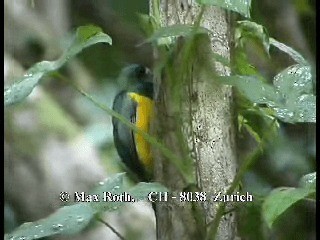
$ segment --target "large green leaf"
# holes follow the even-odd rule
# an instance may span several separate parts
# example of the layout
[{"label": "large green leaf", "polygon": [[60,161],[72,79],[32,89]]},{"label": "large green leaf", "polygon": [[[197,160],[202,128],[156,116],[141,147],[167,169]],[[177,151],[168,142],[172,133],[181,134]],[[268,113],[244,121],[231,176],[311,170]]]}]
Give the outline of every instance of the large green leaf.
[{"label": "large green leaf", "polygon": [[296,122],[316,122],[316,97],[313,93],[313,79],[310,66],[297,64],[290,67],[284,70],[274,77],[274,86],[263,82],[255,76],[243,76],[239,75],[219,77],[222,83],[236,86],[241,93],[252,102],[259,104],[265,104],[274,111],[274,115],[282,121],[291,123]]},{"label": "large green leaf", "polygon": [[290,67],[284,70],[275,76],[273,81],[276,91],[281,95],[282,103],[276,103],[277,106],[274,108],[276,111],[276,115],[282,120],[288,122],[316,122],[316,98],[313,94],[313,80],[310,66],[297,64]]},{"label": "large green leaf", "polygon": [[284,98],[289,99],[295,99],[300,96],[304,94],[313,94],[313,84],[312,80],[311,67],[307,65],[302,65],[298,64],[289,67],[281,72],[275,76],[273,82],[276,90],[280,92]]},{"label": "large green leaf", "polygon": [[298,63],[304,65],[308,65],[308,62],[304,59],[302,55],[290,47],[272,38],[269,39],[271,45],[272,45],[276,47],[280,50],[288,54],[293,59]]},{"label": "large green leaf", "polygon": [[262,213],[265,220],[268,226],[271,228],[274,223],[278,218],[282,214],[291,206],[298,201],[303,199],[309,195],[315,192],[315,189],[307,188],[286,188],[282,187],[284,188],[278,188],[274,190],[268,195],[263,204],[262,209]]},{"label": "large green leaf", "polygon": [[43,61],[36,64],[28,70],[24,76],[19,79],[12,85],[5,89],[4,94],[4,105],[6,106],[14,104],[19,102],[25,99],[32,91],[43,77],[49,73],[57,70],[65,64],[72,58],[86,48],[97,43],[105,43],[112,44],[111,38],[106,34],[98,27],[90,25],[91,26],[83,26],[78,28],[74,37],[74,39],[71,45],[63,54],[58,60],[54,61]]},{"label": "large green leaf", "polygon": [[[109,211],[113,211],[118,209],[126,203],[122,200],[128,201],[132,203],[136,202],[140,200],[146,200],[148,193],[153,192],[160,192],[167,191],[167,189],[161,185],[157,183],[140,183],[130,189],[125,188],[123,184],[123,177],[113,178],[107,180],[107,182],[101,182],[99,187],[95,189],[92,193],[101,196],[102,201],[98,202],[92,202],[91,205],[94,210],[98,212]],[[112,201],[114,200],[121,200],[119,201]]]},{"label": "large green leaf", "polygon": [[89,223],[92,218],[94,213],[90,207],[84,203],[74,205],[61,208],[57,211],[48,217],[35,222],[24,223],[19,227],[12,233],[8,235],[5,235],[5,240],[15,240],[22,239],[27,240],[36,239],[57,234],[72,234],[81,231]]},{"label": "large green leaf", "polygon": [[200,4],[208,5],[212,5],[216,6],[232,11],[236,12],[248,18],[250,18],[250,12],[251,4],[251,0],[239,0],[235,1],[225,0],[198,0],[196,1]]},{"label": "large green leaf", "polygon": [[[46,218],[33,222],[23,224],[11,233],[5,235],[5,240],[15,240],[22,239],[27,240],[32,239],[36,239],[57,234],[61,234],[66,235],[78,233],[85,228],[97,213],[108,211],[114,211],[128,203],[125,201],[121,201],[120,197],[126,194],[131,196],[131,197],[135,202],[141,200],[146,200],[149,192],[161,192],[168,191],[167,189],[158,183],[140,183],[130,189],[123,184],[124,177],[124,173],[119,173],[99,183],[100,185],[88,194],[79,192],[70,195],[70,200],[75,201],[85,200],[70,206],[66,206],[61,208]],[[89,202],[95,198],[90,196],[96,196],[97,202],[93,201]],[[114,196],[110,198],[104,196]],[[113,199],[118,201],[108,201]],[[126,200],[123,197],[122,200]]]},{"label": "large green leaf", "polygon": [[238,21],[237,24],[235,31],[235,43],[236,47],[238,46],[243,47],[248,40],[249,39],[254,39],[259,41],[263,46],[265,51],[269,54],[270,42],[268,33],[265,27],[254,22],[248,21],[249,20],[245,20],[243,21]]},{"label": "large green leaf", "polygon": [[269,37],[268,33],[265,27],[252,21],[245,20],[243,21],[239,21],[237,22],[237,26],[235,30],[235,45],[238,46],[242,47],[248,40],[249,39],[255,39],[259,41],[264,47],[265,51],[269,54],[270,45],[271,45],[277,48],[287,54],[294,60],[298,63],[304,65],[309,65],[309,63],[304,59],[302,55],[295,50],[285,44],[278,41],[273,38]]},{"label": "large green leaf", "polygon": [[316,172],[312,172],[314,173],[310,173],[305,175],[301,178],[299,182],[299,186],[303,188],[312,189],[315,191],[316,189]]},{"label": "large green leaf", "polygon": [[281,97],[279,95],[271,85],[264,83],[256,77],[252,76],[247,76],[233,75],[235,76],[231,76],[219,77],[220,81],[225,84],[229,84],[237,87],[239,91],[243,93],[250,101],[260,104],[263,104],[274,105],[274,103],[280,101],[279,97]]}]

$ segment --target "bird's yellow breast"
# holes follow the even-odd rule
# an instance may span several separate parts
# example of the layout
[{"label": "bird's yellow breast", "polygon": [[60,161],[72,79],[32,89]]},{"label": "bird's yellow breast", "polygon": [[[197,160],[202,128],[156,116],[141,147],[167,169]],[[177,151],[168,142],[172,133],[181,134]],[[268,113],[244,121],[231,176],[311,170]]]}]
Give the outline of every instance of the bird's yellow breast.
[{"label": "bird's yellow breast", "polygon": [[[150,123],[153,117],[154,111],[154,104],[153,100],[147,97],[137,94],[138,93],[129,92],[128,95],[137,103],[136,116],[136,126],[141,130],[145,132],[149,133],[150,127]],[[153,165],[153,161],[152,157],[150,144],[145,140],[141,134],[134,134],[134,135],[136,146],[137,153],[139,158],[141,162],[146,168],[148,171],[152,171]]]}]

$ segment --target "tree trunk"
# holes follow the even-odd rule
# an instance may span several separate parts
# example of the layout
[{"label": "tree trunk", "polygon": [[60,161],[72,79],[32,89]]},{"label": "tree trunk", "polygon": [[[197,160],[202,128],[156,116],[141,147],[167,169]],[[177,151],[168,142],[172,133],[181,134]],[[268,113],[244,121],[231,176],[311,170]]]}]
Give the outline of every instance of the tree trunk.
[{"label": "tree trunk", "polygon": [[[213,80],[204,79],[203,75],[197,74],[198,65],[192,61],[186,85],[182,86],[181,108],[177,108],[174,97],[176,93],[170,82],[170,78],[165,73],[161,79],[156,78],[157,85],[160,89],[156,98],[156,120],[154,124],[154,132],[163,143],[182,159],[186,159],[186,165],[189,165],[186,158],[191,157],[194,165],[194,179],[196,179],[197,191],[206,192],[206,201],[180,203],[179,193],[190,191],[190,182],[186,181],[176,166],[166,159],[158,150],[154,148],[155,158],[155,170],[156,180],[167,186],[178,199],[169,198],[168,202],[157,204],[157,239],[203,239],[208,236],[206,227],[216,216],[218,203],[212,201],[212,195],[219,192],[223,195],[231,184],[236,173],[235,130],[233,118],[232,99],[232,92],[230,87],[213,84]],[[204,12],[200,25],[211,31],[210,39],[212,51],[229,59],[230,55],[229,41],[230,31],[226,18],[226,14],[224,10],[208,6]],[[177,24],[194,24],[201,9],[196,3],[186,6],[187,1],[160,1],[160,11],[162,27]],[[236,233],[235,215],[230,213],[224,215],[221,219],[216,239],[235,239]],[[213,67],[219,75],[228,75],[230,70],[218,63],[212,62]],[[185,120],[180,124],[174,119],[179,115]],[[183,144],[189,148],[188,157],[184,153]],[[181,143],[179,132],[184,136],[185,141]],[[176,64],[173,68],[178,71],[180,62]],[[209,56],[212,60],[215,56]]]}]

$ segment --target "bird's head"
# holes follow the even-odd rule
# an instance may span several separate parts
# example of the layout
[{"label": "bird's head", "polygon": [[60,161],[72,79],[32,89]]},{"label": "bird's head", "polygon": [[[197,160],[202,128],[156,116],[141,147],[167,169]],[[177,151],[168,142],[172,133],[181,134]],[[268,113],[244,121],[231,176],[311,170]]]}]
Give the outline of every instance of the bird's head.
[{"label": "bird's head", "polygon": [[122,89],[126,89],[129,90],[133,87],[134,87],[138,84],[142,84],[146,82],[151,82],[152,84],[153,77],[151,72],[148,68],[138,64],[132,64],[122,69],[119,76],[118,81]]}]

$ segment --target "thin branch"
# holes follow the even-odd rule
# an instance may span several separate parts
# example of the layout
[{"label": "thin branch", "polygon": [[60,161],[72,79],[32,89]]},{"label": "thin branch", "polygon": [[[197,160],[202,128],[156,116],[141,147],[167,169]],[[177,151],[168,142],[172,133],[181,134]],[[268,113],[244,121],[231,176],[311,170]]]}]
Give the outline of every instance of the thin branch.
[{"label": "thin branch", "polygon": [[[233,193],[236,188],[239,184],[244,175],[247,171],[248,169],[254,162],[262,153],[262,147],[258,146],[254,152],[247,158],[241,166],[231,185],[229,189],[227,190],[226,195],[229,195]],[[218,229],[221,217],[224,215],[226,206],[226,202],[220,202],[219,206],[218,207],[216,215],[213,221],[209,223],[207,235],[206,239],[208,240],[215,239]]]},{"label": "thin branch", "polygon": [[118,231],[105,221],[103,219],[99,218],[97,218],[98,221],[102,223],[106,226],[113,232],[122,240],[126,240]]}]

